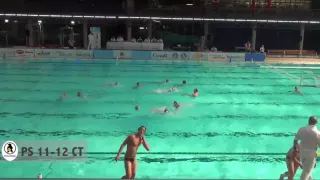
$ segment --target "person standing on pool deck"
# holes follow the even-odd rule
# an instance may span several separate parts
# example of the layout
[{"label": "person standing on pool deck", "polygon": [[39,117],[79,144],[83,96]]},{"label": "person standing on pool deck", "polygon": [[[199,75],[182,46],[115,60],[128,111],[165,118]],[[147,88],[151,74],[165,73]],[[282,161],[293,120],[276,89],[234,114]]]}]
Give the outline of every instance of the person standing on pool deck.
[{"label": "person standing on pool deck", "polygon": [[138,149],[141,144],[143,144],[144,148],[148,151],[150,151],[150,148],[144,137],[144,135],[146,132],[146,128],[145,126],[141,126],[140,128],[139,126],[138,132],[134,134],[128,136],[125,140],[121,145],[117,155],[115,158],[116,163],[118,161],[119,161],[121,153],[125,146],[127,146],[127,149],[124,160],[125,165],[126,175],[121,178],[122,179],[134,179],[136,174],[137,164],[136,154]]},{"label": "person standing on pool deck", "polygon": [[301,158],[302,165],[303,171],[300,177],[300,180],[311,180],[312,178],[312,171],[315,166],[317,158],[317,149],[320,145],[320,135],[318,130],[316,126],[318,122],[318,120],[316,116],[311,116],[309,119],[308,126],[300,128],[294,139],[294,151],[298,153],[299,150],[297,145],[299,140],[301,141],[300,146],[300,151],[299,153]]}]

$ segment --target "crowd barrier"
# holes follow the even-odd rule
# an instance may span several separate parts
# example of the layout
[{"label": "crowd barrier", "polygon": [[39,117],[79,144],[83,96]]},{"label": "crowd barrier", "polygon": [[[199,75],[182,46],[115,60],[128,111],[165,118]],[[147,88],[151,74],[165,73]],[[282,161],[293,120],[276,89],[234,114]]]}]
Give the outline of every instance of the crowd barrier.
[{"label": "crowd barrier", "polygon": [[114,59],[123,60],[121,59],[130,60],[145,60],[168,61],[194,61],[227,62],[231,62],[258,61],[264,61],[265,57],[263,53],[235,53],[213,52],[191,52],[169,51],[143,51],[121,50],[81,50],[59,49],[22,49],[4,48],[0,48],[0,58],[6,57],[7,58],[25,58],[48,59]]}]

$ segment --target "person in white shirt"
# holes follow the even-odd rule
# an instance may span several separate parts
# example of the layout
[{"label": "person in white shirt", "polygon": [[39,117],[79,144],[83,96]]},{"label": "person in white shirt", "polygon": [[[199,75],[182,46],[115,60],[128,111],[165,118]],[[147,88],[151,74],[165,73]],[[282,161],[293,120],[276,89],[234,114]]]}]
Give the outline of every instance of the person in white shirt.
[{"label": "person in white shirt", "polygon": [[142,43],[143,41],[141,37],[139,37],[137,41],[137,42]]},{"label": "person in white shirt", "polygon": [[156,43],[157,41],[155,37],[153,37],[151,41],[152,43]]},{"label": "person in white shirt", "polygon": [[214,45],[211,49],[211,51],[216,52],[217,52],[217,49]]},{"label": "person in white shirt", "polygon": [[134,37],[130,40],[134,43],[136,42],[136,39]]},{"label": "person in white shirt", "polygon": [[88,50],[95,48],[94,47],[94,41],[95,37],[93,33],[91,31],[90,34],[88,36],[89,43],[88,46]]},{"label": "person in white shirt", "polygon": [[260,52],[263,53],[265,52],[265,49],[263,44],[260,48]]},{"label": "person in white shirt", "polygon": [[69,49],[75,49],[74,44],[75,46],[75,41],[70,39],[71,40],[68,40]]},{"label": "person in white shirt", "polygon": [[320,137],[319,132],[316,126],[318,122],[318,120],[316,116],[311,116],[309,119],[309,125],[305,127],[300,128],[294,139],[294,151],[298,152],[298,145],[297,145],[299,140],[301,141],[300,146],[300,156],[302,164],[303,171],[300,177],[300,180],[312,180],[312,171],[315,166],[317,158],[317,149],[320,145]]},{"label": "person in white shirt", "polygon": [[116,42],[116,41],[115,37],[112,37],[111,40],[111,42]]},{"label": "person in white shirt", "polygon": [[151,39],[147,38],[143,41],[149,43],[151,41],[149,40]]},{"label": "person in white shirt", "polygon": [[159,43],[163,43],[163,40],[162,39],[158,39],[157,42]]},{"label": "person in white shirt", "polygon": [[122,37],[120,35],[117,39],[117,42],[123,42],[124,41]]}]

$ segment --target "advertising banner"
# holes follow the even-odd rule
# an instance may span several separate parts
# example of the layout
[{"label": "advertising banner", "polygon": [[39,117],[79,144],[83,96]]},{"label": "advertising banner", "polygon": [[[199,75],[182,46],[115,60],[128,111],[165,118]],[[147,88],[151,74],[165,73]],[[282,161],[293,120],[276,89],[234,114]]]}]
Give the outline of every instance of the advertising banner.
[{"label": "advertising banner", "polygon": [[152,60],[188,60],[190,59],[190,55],[189,52],[178,52],[172,51],[174,52],[162,51],[152,51],[151,56]]},{"label": "advertising banner", "polygon": [[192,61],[208,61],[208,53],[202,52],[190,52],[190,57]]},{"label": "advertising banner", "polygon": [[117,59],[132,59],[132,51],[128,50],[114,50],[113,53],[113,58],[115,59],[119,58]]},{"label": "advertising banner", "polygon": [[15,57],[19,57],[30,58],[34,58],[34,49],[15,49]]},{"label": "advertising banner", "polygon": [[227,57],[229,61],[231,58],[231,62],[234,61],[245,61],[245,53],[227,53]]},{"label": "advertising banner", "polygon": [[113,59],[113,51],[111,50],[94,50],[94,59]]},{"label": "advertising banner", "polygon": [[223,53],[208,53],[208,61],[225,61],[229,60],[227,58],[227,54]]},{"label": "advertising banner", "polygon": [[247,53],[245,59],[245,61],[258,61],[262,62],[265,61],[265,54],[263,53]]},{"label": "advertising banner", "polygon": [[0,48],[0,58],[15,57],[16,51],[15,49],[9,48]]},{"label": "advertising banner", "polygon": [[68,50],[60,49],[62,50],[56,49],[35,49],[35,58],[52,58],[71,59],[92,59],[93,57],[93,51],[89,50]]},{"label": "advertising banner", "polygon": [[151,51],[132,51],[132,59],[135,60],[151,60]]}]

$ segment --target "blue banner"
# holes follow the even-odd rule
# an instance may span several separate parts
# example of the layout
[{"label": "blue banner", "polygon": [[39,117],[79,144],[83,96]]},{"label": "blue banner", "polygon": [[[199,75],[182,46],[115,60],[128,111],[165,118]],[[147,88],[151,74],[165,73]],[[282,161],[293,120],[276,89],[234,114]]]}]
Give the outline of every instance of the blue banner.
[{"label": "blue banner", "polygon": [[94,59],[113,59],[113,51],[111,50],[94,50]]},{"label": "blue banner", "polygon": [[264,61],[265,59],[265,54],[263,53],[247,53],[245,57],[245,61]]},{"label": "blue banner", "polygon": [[135,60],[151,60],[151,51],[132,51],[132,59]]}]

